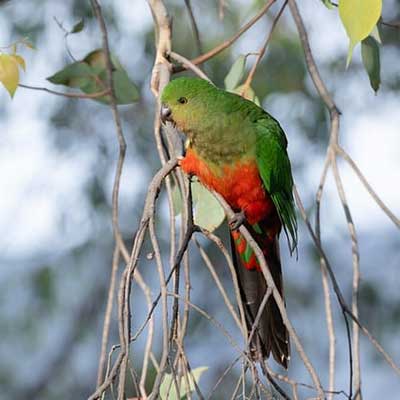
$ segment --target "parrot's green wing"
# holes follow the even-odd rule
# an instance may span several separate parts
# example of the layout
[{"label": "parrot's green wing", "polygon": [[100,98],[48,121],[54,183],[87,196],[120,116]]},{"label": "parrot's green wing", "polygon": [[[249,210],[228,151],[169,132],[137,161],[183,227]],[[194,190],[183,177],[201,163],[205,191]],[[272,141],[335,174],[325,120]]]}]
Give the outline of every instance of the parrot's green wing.
[{"label": "parrot's green wing", "polygon": [[256,149],[256,156],[259,172],[266,189],[274,203],[284,228],[289,244],[291,252],[296,249],[297,243],[297,223],[293,195],[293,181],[290,162],[287,153],[287,140],[283,131],[278,122],[270,116],[266,114],[264,118],[259,119],[255,122],[257,134]]}]

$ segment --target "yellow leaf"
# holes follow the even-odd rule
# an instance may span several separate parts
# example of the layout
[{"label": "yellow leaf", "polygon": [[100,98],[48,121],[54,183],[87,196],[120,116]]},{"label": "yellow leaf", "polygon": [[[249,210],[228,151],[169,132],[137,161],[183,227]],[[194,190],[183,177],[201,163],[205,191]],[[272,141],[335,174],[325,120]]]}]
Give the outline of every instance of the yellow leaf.
[{"label": "yellow leaf", "polygon": [[346,69],[351,61],[354,46],[369,35],[380,18],[382,9],[382,0],[339,0],[339,14],[348,36],[350,40],[349,48],[346,65]]},{"label": "yellow leaf", "polygon": [[14,57],[10,55],[6,54],[0,54],[0,81],[8,91],[12,98],[18,86],[19,81],[19,77],[18,64]]},{"label": "yellow leaf", "polygon": [[26,67],[25,60],[20,56],[16,54],[12,55],[11,56],[24,71],[25,71]]}]

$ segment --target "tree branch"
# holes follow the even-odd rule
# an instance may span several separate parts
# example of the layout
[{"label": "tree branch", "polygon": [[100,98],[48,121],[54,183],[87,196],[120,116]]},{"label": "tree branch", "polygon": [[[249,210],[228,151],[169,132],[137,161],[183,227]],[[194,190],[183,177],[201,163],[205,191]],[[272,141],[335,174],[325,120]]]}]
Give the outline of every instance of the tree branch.
[{"label": "tree branch", "polygon": [[[196,65],[201,64],[213,57],[232,45],[238,38],[255,24],[269,9],[276,0],[269,0],[262,8],[256,16],[255,16],[247,23],[234,35],[229,39],[225,41],[211,50],[202,55],[195,58],[195,59],[191,60],[192,64]],[[183,66],[176,66],[173,70],[174,73],[180,72],[187,68]]]},{"label": "tree branch", "polygon": [[100,92],[96,93],[89,94],[79,93],[65,93],[56,91],[43,87],[39,87],[22,84],[17,85],[22,88],[33,90],[42,91],[55,95],[69,98],[80,99],[94,99],[102,97],[110,94],[110,89],[106,89]]}]

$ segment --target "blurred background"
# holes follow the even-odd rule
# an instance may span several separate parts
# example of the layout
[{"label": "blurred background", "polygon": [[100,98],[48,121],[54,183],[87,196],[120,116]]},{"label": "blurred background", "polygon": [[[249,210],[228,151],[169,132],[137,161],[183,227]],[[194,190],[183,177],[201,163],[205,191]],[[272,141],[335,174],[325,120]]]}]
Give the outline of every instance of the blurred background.
[{"label": "blurred background", "polygon": [[[19,88],[12,102],[4,89],[0,90],[0,296],[0,386],[2,399],[21,399],[86,398],[95,387],[103,321],[112,258],[111,193],[118,149],[112,117],[108,107],[90,100],[71,100],[36,91]],[[400,216],[400,116],[399,29],[379,26],[383,44],[381,50],[382,84],[377,96],[371,89],[357,47],[350,69],[345,69],[348,40],[336,10],[329,11],[319,0],[308,0],[300,4],[318,66],[341,111],[341,144],[350,153],[373,187],[394,213]],[[303,55],[288,8],[278,25],[264,59],[258,68],[253,86],[264,107],[279,120],[287,135],[295,180],[310,215],[314,215],[314,200],[323,165],[328,138],[327,114],[306,72]],[[133,105],[120,107],[128,150],[121,183],[120,222],[126,244],[130,246],[141,214],[148,183],[160,166],[152,130],[154,103],[149,84],[154,56],[154,35],[151,13],[145,1],[102,1],[112,49],[140,90],[140,100]],[[372,200],[348,166],[340,162],[340,168],[359,239],[361,261],[360,318],[398,363],[400,359],[399,325],[400,321],[400,232]],[[28,70],[21,76],[21,83],[61,90],[45,80],[71,61],[66,52],[63,33],[54,18],[70,29],[81,17],[85,17],[85,30],[68,38],[69,48],[77,60],[101,45],[101,38],[88,1],[33,0],[29,1],[13,0],[0,5],[0,46],[5,46],[28,35],[37,51],[22,50]],[[318,256],[301,222],[298,260],[289,256],[283,239],[282,248],[288,313],[311,359],[327,386],[328,345]],[[322,239],[347,301],[351,301],[352,270],[351,245],[344,216],[333,181],[329,176],[322,207]],[[206,365],[209,369],[202,378],[201,387],[207,393],[223,370],[236,356],[226,339],[201,317],[192,312],[186,346],[193,367]],[[210,49],[231,35],[259,9],[263,1],[227,0],[223,20],[219,19],[218,1],[193,1],[193,10],[198,22],[204,51]],[[400,379],[362,335],[361,342],[362,381],[365,398],[395,398],[400,391]],[[271,25],[270,17],[264,17],[234,45],[204,65],[204,70],[218,86],[223,86],[223,80],[238,55],[258,51]],[[194,256],[191,263],[192,301],[207,310],[225,325],[235,337],[239,337],[205,266]],[[173,49],[189,59],[197,55],[189,18],[183,1],[171,0],[166,2],[173,19]],[[333,297],[338,359],[336,386],[338,390],[348,390],[348,357],[344,323],[337,302]],[[158,293],[155,263],[143,259],[140,268],[154,295]],[[143,320],[145,306],[141,293],[134,290],[132,300],[134,328]],[[309,383],[309,376],[295,354],[288,375],[299,381]],[[158,225],[163,248],[168,246],[167,207],[161,206]],[[240,366],[224,382],[213,398],[225,399],[230,396]],[[384,1],[383,20],[399,20],[400,1]],[[230,278],[225,265],[211,246],[209,251],[228,287]],[[116,319],[114,315],[111,342],[118,343]],[[217,231],[223,238],[227,237],[226,227]],[[140,354],[144,341],[134,344]],[[302,398],[313,393],[301,389]],[[269,14],[274,15],[280,5],[275,5]]]}]

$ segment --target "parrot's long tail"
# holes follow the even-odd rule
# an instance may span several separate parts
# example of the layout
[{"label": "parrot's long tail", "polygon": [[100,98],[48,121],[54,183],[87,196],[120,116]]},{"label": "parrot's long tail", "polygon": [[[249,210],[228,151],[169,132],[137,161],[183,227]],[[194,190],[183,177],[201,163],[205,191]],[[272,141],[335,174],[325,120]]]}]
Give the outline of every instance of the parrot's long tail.
[{"label": "parrot's long tail", "polygon": [[[261,303],[267,290],[267,285],[259,266],[255,255],[239,231],[232,231],[232,248],[242,301],[246,317],[247,328],[250,333]],[[290,349],[289,336],[276,303],[271,294],[264,308],[255,333],[252,338],[250,347],[253,359],[258,360],[268,357],[271,353],[277,362],[287,369],[290,356]],[[254,226],[246,225],[259,245],[263,252],[276,286],[284,300],[282,274],[279,251],[278,235],[268,236],[266,227],[262,222]]]}]

